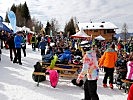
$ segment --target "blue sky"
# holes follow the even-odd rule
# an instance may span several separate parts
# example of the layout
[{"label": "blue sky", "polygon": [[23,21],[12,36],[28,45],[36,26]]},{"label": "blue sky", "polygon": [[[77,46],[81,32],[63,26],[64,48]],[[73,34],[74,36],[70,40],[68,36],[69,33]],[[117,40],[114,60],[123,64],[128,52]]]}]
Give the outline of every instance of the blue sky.
[{"label": "blue sky", "polygon": [[[133,5],[133,1],[131,0],[26,0],[31,16],[36,18],[44,24],[45,27],[47,21],[53,19],[51,18],[56,18],[61,28],[63,28],[65,24],[69,21],[71,17],[76,17],[79,23],[80,22],[90,22],[90,20],[93,22],[97,22],[108,21],[113,23],[120,28],[116,31],[119,32],[120,32],[124,23],[126,23],[128,27],[128,31],[131,32],[133,32],[133,11],[132,13]],[[0,7],[3,9],[0,9],[0,15],[5,18],[5,14],[12,5],[14,3],[17,5],[26,1],[24,0],[0,0]]]}]

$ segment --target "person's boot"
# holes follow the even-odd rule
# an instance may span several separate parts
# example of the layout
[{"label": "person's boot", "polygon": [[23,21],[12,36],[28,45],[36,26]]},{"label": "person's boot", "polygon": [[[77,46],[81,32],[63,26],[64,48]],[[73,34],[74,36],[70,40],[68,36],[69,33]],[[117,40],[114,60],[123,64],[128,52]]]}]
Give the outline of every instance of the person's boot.
[{"label": "person's boot", "polygon": [[103,84],[103,87],[106,88],[107,88],[107,84]]},{"label": "person's boot", "polygon": [[110,83],[110,88],[113,89],[113,85],[114,84]]},{"label": "person's boot", "polygon": [[22,65],[21,61],[19,64],[20,65]]}]

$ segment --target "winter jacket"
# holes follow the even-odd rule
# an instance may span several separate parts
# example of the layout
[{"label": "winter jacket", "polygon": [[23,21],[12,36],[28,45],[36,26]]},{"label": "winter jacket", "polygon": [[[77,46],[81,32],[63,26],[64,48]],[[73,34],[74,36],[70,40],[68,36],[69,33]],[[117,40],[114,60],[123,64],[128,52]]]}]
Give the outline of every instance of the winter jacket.
[{"label": "winter jacket", "polygon": [[133,61],[128,61],[127,64],[127,74],[126,79],[133,80]]},{"label": "winter jacket", "polygon": [[98,71],[99,73],[98,66],[98,62],[96,56],[96,52],[93,50],[89,50],[91,51],[87,51],[83,58],[83,66],[81,71],[80,74],[79,74],[77,79],[79,80],[83,79],[86,74],[88,80],[97,80],[98,78]]},{"label": "winter jacket", "polygon": [[133,100],[133,84],[132,84],[128,93],[128,99],[126,100]]},{"label": "winter jacket", "polygon": [[31,38],[30,42],[32,43],[36,43],[37,41],[36,36],[33,35]]},{"label": "winter jacket", "polygon": [[10,36],[12,37],[8,37],[7,41],[7,45],[8,44],[10,49],[13,48],[15,48],[14,40],[14,36]]},{"label": "winter jacket", "polygon": [[104,53],[100,59],[99,60],[99,66],[103,66],[109,68],[114,68],[115,66],[115,64],[117,60],[117,53],[114,49],[110,48],[108,48]]},{"label": "winter jacket", "polygon": [[39,45],[38,47],[43,50],[47,49],[46,48],[46,42],[45,41],[41,41],[40,40]]},{"label": "winter jacket", "polygon": [[22,38],[22,36],[16,35],[14,39],[15,47],[16,48],[21,48]]},{"label": "winter jacket", "polygon": [[51,86],[55,88],[57,85],[59,77],[57,70],[48,70],[45,72],[49,72],[50,76],[49,74],[49,78],[51,85]]},{"label": "winter jacket", "polygon": [[65,50],[64,53],[63,53],[58,56],[60,61],[62,62],[63,61],[66,59],[69,61],[71,61],[71,51],[69,50]]}]

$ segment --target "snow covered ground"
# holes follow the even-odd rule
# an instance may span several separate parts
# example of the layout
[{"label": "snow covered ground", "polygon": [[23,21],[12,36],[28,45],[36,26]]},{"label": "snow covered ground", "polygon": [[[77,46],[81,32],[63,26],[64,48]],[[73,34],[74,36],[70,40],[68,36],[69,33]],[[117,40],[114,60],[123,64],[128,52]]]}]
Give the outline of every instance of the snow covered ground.
[{"label": "snow covered ground", "polygon": [[[40,51],[37,51],[35,52],[31,50],[31,46],[29,45],[27,45],[27,57],[24,57],[22,51],[22,61],[23,65],[15,64],[12,63],[9,58],[9,50],[2,49],[2,60],[0,63],[0,100],[79,100],[83,98],[84,98],[84,94],[83,89],[75,86],[71,83],[71,79],[67,78],[61,78],[60,77],[59,82],[56,88],[52,88],[50,85],[48,77],[47,76],[47,80],[41,83],[40,83],[39,87],[35,86],[38,85],[32,79],[32,73],[34,69],[33,66],[37,61],[41,60]],[[100,76],[98,82],[98,93],[100,100],[127,100],[127,94],[122,90],[118,90],[118,88],[114,85],[115,86],[113,90],[109,89],[111,88],[106,88],[106,89],[102,87],[103,72],[100,72]]]}]

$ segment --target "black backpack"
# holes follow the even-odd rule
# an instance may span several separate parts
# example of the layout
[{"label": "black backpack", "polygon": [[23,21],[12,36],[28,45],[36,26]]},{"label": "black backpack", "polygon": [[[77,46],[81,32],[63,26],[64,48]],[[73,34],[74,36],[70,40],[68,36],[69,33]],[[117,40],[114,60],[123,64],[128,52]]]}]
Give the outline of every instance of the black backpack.
[{"label": "black backpack", "polygon": [[71,81],[73,84],[74,85],[81,87],[84,83],[83,79],[82,81],[81,79],[78,85],[76,82],[76,79],[72,79]]},{"label": "black backpack", "polygon": [[31,40],[33,43],[35,40],[35,36],[33,36]]},{"label": "black backpack", "polygon": [[[46,80],[46,76],[42,75],[36,75],[32,74],[32,78],[35,82],[39,82],[37,81],[41,82]],[[34,72],[44,72],[45,74],[46,70],[47,69],[42,68],[41,64],[38,62],[34,65]]]}]

